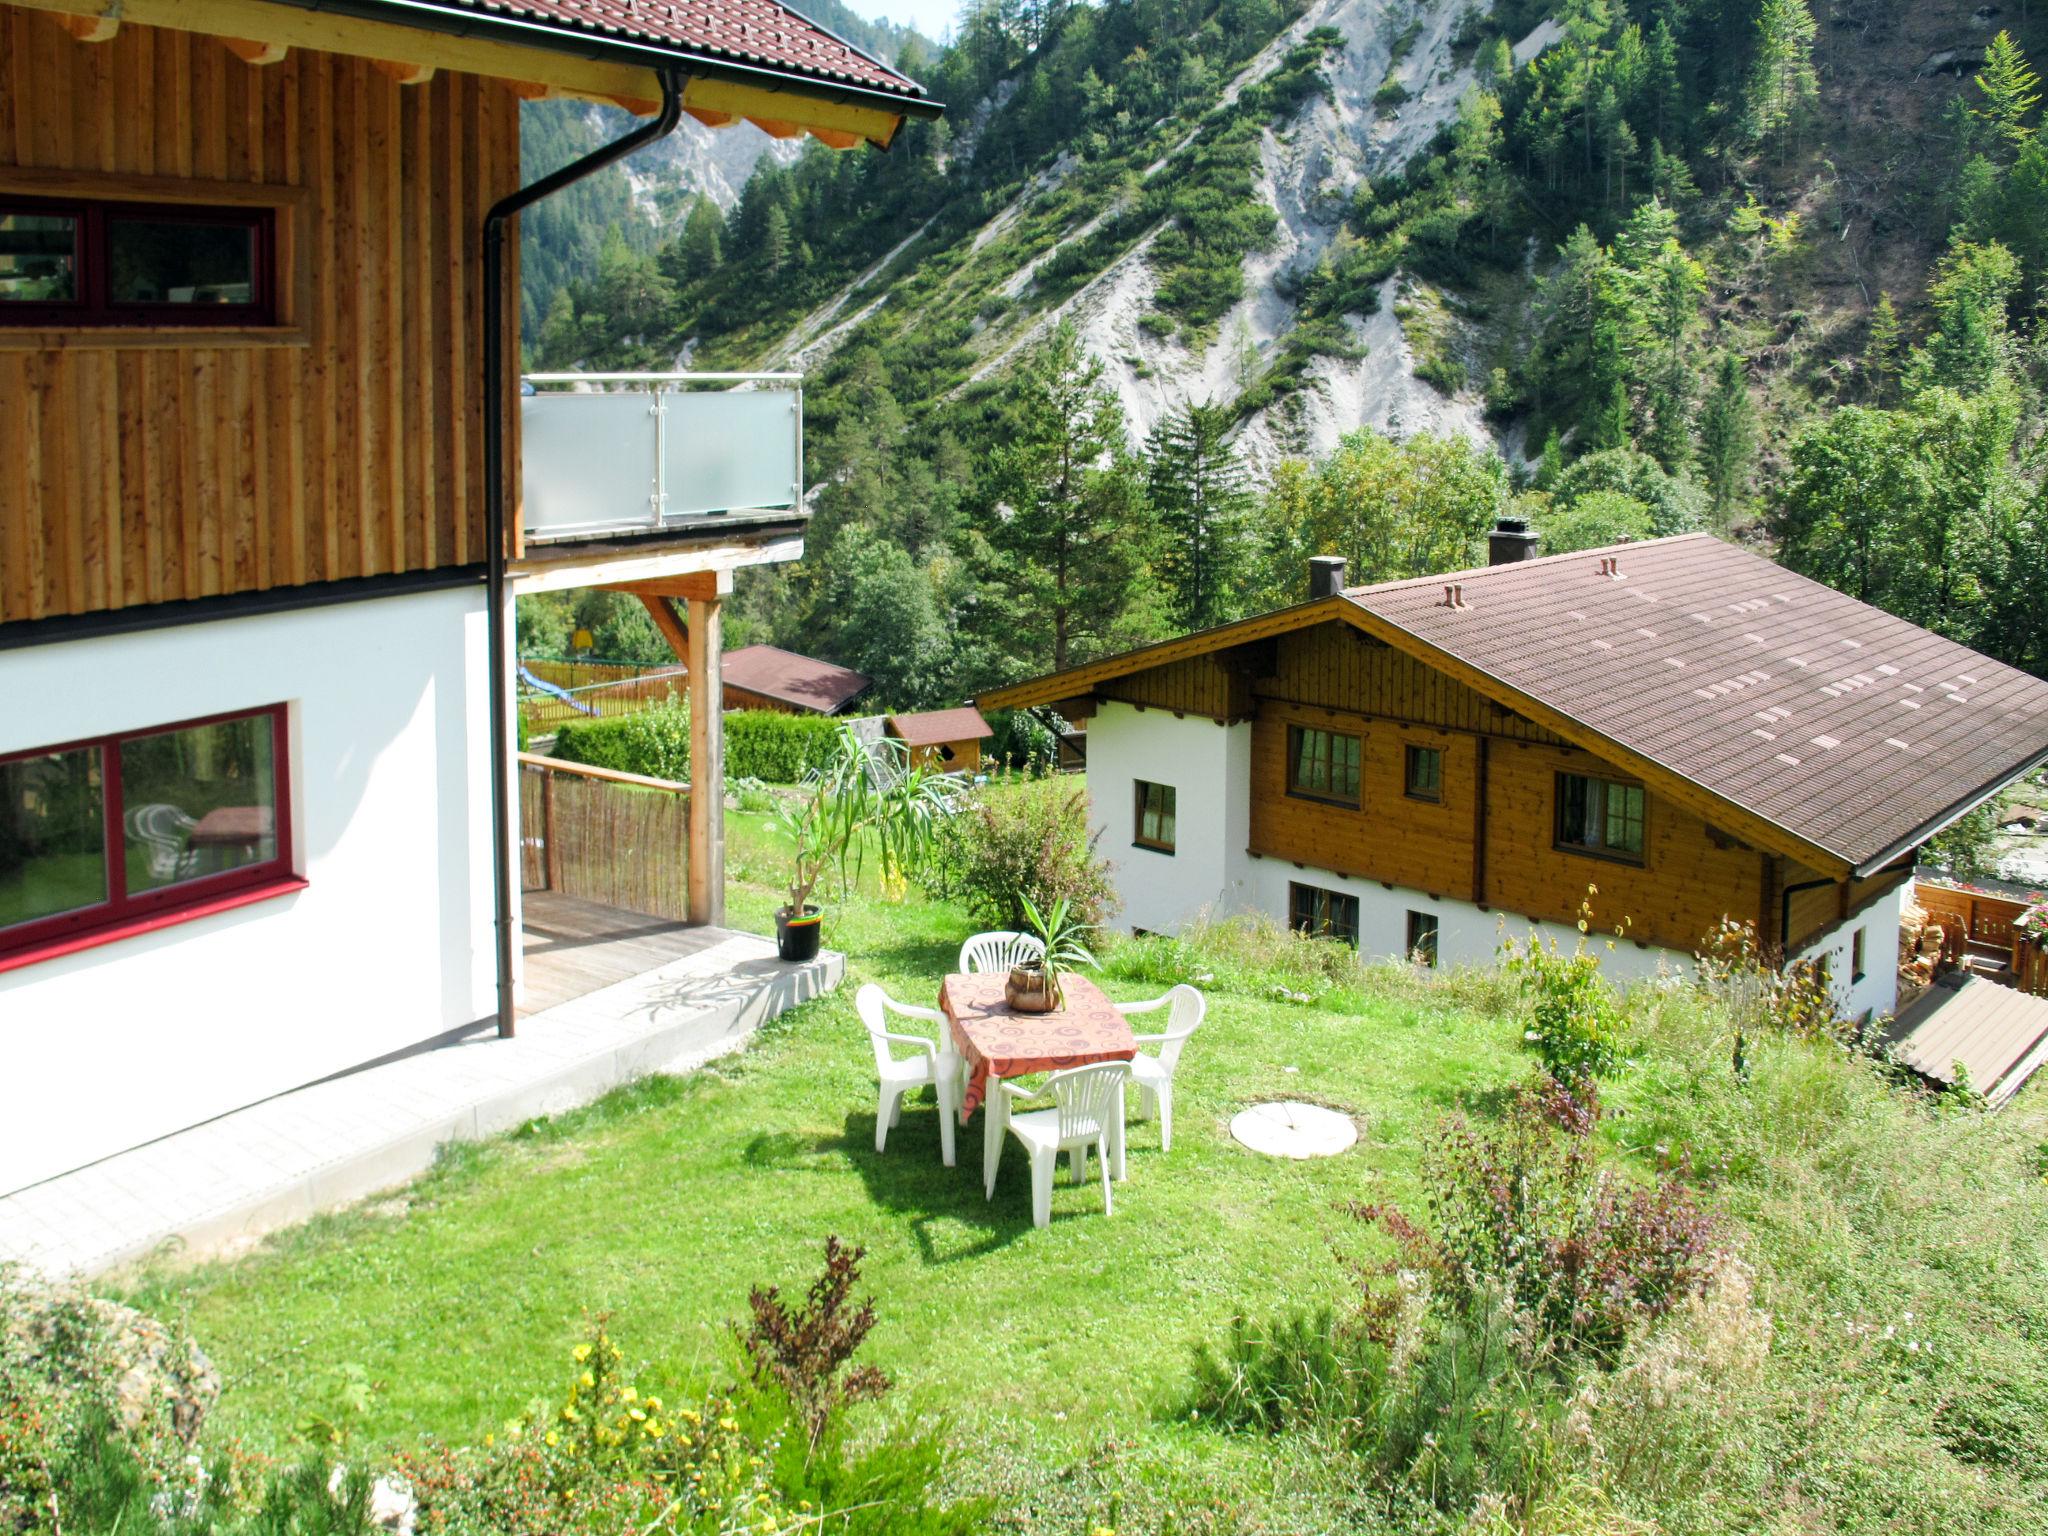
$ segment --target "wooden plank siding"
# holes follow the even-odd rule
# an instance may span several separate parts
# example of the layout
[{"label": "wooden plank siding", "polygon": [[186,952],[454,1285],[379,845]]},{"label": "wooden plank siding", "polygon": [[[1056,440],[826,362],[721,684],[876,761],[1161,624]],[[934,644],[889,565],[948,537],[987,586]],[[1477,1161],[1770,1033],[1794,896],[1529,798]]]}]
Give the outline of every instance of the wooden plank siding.
[{"label": "wooden plank siding", "polygon": [[[1280,636],[1266,674],[1250,684],[1255,706],[1251,759],[1250,850],[1255,854],[1479,904],[1521,917],[1573,923],[1590,886],[1596,927],[1609,931],[1626,916],[1631,940],[1691,952],[1725,914],[1756,923],[1763,918],[1763,856],[1655,792],[1646,795],[1646,860],[1639,866],[1555,847],[1555,784],[1560,771],[1632,780],[1630,776],[1423,663],[1339,625],[1325,625]],[[1292,723],[1360,734],[1362,806],[1352,810],[1286,793],[1286,739]],[[1441,801],[1417,801],[1405,796],[1405,748],[1412,743],[1442,752]],[[1482,742],[1485,748],[1484,797],[1479,793]],[[1822,893],[1832,914],[1838,897],[1832,889]]]},{"label": "wooden plank siding", "polygon": [[1222,720],[1241,718],[1251,713],[1251,695],[1244,675],[1233,667],[1232,659],[1239,653],[1229,651],[1186,658],[1103,683],[1094,691],[1101,698]]},{"label": "wooden plank siding", "polygon": [[[125,23],[107,43],[74,43],[51,16],[0,7],[0,190],[55,188],[148,200],[207,200],[171,178],[222,183],[253,201],[276,198],[283,324],[265,333],[0,333],[0,623],[471,564],[482,560],[481,388],[474,374],[482,320],[480,223],[489,204],[518,184],[517,99],[505,83],[449,72],[403,87],[366,60],[294,49],[276,65],[249,67],[213,38]],[[510,264],[511,322],[516,327],[517,264]],[[517,410],[510,412],[507,442],[516,454]]]}]

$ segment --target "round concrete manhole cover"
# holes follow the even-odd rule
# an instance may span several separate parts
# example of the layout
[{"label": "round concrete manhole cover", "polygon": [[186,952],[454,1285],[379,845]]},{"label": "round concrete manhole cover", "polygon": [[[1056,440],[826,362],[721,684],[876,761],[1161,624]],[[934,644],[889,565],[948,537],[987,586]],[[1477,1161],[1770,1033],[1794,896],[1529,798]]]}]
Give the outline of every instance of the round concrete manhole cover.
[{"label": "round concrete manhole cover", "polygon": [[1252,1106],[1236,1115],[1229,1124],[1233,1138],[1254,1151],[1270,1156],[1304,1159],[1336,1155],[1349,1149],[1357,1140],[1357,1127],[1349,1116],[1324,1107],[1300,1102],[1272,1102]]}]

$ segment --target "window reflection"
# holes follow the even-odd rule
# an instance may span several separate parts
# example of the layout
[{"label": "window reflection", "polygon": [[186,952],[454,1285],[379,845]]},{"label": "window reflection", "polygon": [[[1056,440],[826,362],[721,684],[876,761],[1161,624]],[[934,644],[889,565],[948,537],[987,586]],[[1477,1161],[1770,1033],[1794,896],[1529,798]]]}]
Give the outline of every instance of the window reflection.
[{"label": "window reflection", "polygon": [[132,738],[120,744],[128,892],[133,894],[277,858],[272,721],[267,717],[249,717]]},{"label": "window reflection", "polygon": [[107,226],[110,301],[115,304],[225,304],[246,306],[255,303],[256,233],[249,223],[225,224],[170,218],[109,218]]},{"label": "window reflection", "polygon": [[0,211],[0,302],[68,303],[77,299],[77,218],[67,215]]},{"label": "window reflection", "polygon": [[0,764],[0,928],[100,905],[107,900],[102,771],[99,748],[85,748],[14,759]]}]

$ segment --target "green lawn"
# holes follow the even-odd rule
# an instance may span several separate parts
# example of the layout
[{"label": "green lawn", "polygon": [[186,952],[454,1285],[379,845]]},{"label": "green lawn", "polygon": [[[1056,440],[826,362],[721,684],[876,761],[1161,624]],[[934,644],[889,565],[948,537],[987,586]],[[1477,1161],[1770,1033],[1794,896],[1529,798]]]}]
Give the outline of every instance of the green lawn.
[{"label": "green lawn", "polygon": [[[588,1316],[605,1311],[628,1354],[689,1373],[722,1363],[724,1321],[739,1314],[751,1281],[807,1281],[828,1231],[868,1246],[867,1279],[882,1315],[869,1349],[898,1385],[874,1414],[941,1418],[962,1443],[1001,1446],[1011,1455],[977,1463],[999,1479],[1073,1461],[1107,1447],[1148,1469],[1181,1467],[1208,1490],[1271,1476],[1263,1448],[1171,1444],[1183,1432],[1161,1422],[1183,1385],[1191,1341],[1214,1335],[1233,1314],[1331,1294],[1340,1280],[1326,1248],[1340,1198],[1410,1193],[1418,1132],[1468,1092],[1495,1086],[1522,1069],[1510,1023],[1452,1007],[1432,993],[1336,999],[1337,1011],[1219,989],[1180,1070],[1174,1151],[1162,1155],[1153,1123],[1133,1125],[1129,1178],[1105,1220],[1098,1185],[1059,1185],[1050,1229],[1032,1228],[1023,1159],[1010,1148],[993,1204],[983,1200],[979,1124],[960,1137],[959,1167],[940,1167],[936,1108],[926,1096],[909,1104],[885,1154],[875,1155],[872,1060],[851,999],[865,980],[927,1004],[972,925],[960,910],[913,896],[899,905],[862,897],[833,909],[827,941],[854,956],[843,988],[784,1017],[745,1054],[684,1080],[657,1080],[481,1148],[463,1148],[407,1194],[287,1234],[236,1264],[144,1278],[148,1305],[185,1314],[232,1384],[220,1411],[226,1429],[271,1447],[331,1397],[336,1371],[359,1366],[376,1386],[361,1431],[371,1443],[480,1435],[558,1379]],[[1228,1139],[1226,1120],[1247,1103],[1274,1095],[1313,1099],[1356,1113],[1364,1129],[1354,1154],[1306,1165],[1257,1158]],[[766,927],[773,853],[749,818],[733,818],[735,922]],[[1164,987],[1108,981],[1112,996],[1154,995]]]},{"label": "green lawn", "polygon": [[[701,1385],[733,1369],[727,1331],[752,1282],[807,1283],[828,1231],[864,1245],[880,1320],[867,1351],[896,1381],[887,1398],[849,1411],[856,1436],[907,1423],[940,1429],[951,1447],[950,1491],[993,1494],[1030,1534],[1449,1531],[1426,1505],[1389,1508],[1369,1467],[1318,1434],[1229,1434],[1181,1416],[1191,1345],[1218,1337],[1228,1319],[1337,1298],[1345,1278],[1331,1247],[1361,1240],[1340,1201],[1392,1199],[1419,1211],[1418,1146],[1441,1113],[1465,1104],[1484,1117],[1531,1067],[1502,977],[1302,964],[1328,949],[1212,938],[1199,948],[1126,947],[1110,954],[1107,988],[1121,998],[1163,991],[1162,969],[1209,972],[1210,1020],[1181,1063],[1175,1151],[1162,1155],[1153,1125],[1134,1126],[1130,1177],[1105,1220],[1096,1185],[1059,1187],[1049,1230],[1033,1230],[1022,1160],[1011,1149],[993,1205],[982,1199],[978,1129],[961,1137],[961,1166],[940,1168],[934,1106],[911,1104],[885,1155],[874,1155],[872,1061],[850,1003],[862,980],[928,1002],[971,922],[948,904],[861,895],[832,907],[828,941],[853,956],[845,988],[784,1017],[745,1053],[687,1079],[654,1081],[451,1158],[403,1194],[286,1234],[236,1263],[135,1276],[128,1289],[148,1309],[186,1318],[227,1379],[219,1426],[263,1449],[286,1449],[302,1420],[333,1415],[347,1381],[371,1384],[353,1432],[363,1449],[475,1438],[563,1384],[571,1348],[600,1313],[629,1357]],[[1715,1216],[1722,1240],[1753,1269],[1770,1352],[1758,1373],[1666,1395],[1664,1453],[1603,1468],[1601,1488],[1569,1482],[1527,1529],[1548,1536],[1658,1529],[1672,1536],[1803,1531],[1898,1536],[2026,1536],[2048,1527],[2048,1348],[2048,1100],[2036,1086],[1995,1117],[1933,1103],[1828,1042],[1751,1032],[1736,1074],[1728,1014],[1690,989],[1645,989],[1631,996],[1632,1064],[1604,1090],[1603,1139],[1633,1176],[1674,1169]],[[1318,1100],[1358,1115],[1364,1135],[1352,1154],[1304,1166],[1255,1158],[1227,1139],[1231,1113],[1276,1094]],[[774,903],[775,848],[756,817],[732,821],[733,921],[764,929]],[[1558,1379],[1548,1409],[1561,1416],[1578,1386]],[[1658,1337],[1712,1352],[1712,1331]]]}]

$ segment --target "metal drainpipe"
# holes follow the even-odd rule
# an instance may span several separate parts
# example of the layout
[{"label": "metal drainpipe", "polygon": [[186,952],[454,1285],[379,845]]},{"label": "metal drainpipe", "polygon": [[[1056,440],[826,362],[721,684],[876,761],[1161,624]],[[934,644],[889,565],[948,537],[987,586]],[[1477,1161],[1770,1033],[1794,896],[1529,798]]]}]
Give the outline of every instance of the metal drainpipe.
[{"label": "metal drainpipe", "polygon": [[488,663],[491,731],[491,792],[498,1034],[505,1039],[515,1034],[512,904],[512,824],[509,785],[511,766],[508,668],[506,538],[507,527],[503,355],[505,308],[503,254],[507,225],[523,209],[670,133],[680,120],[685,77],[678,71],[664,70],[659,73],[663,104],[654,120],[496,202],[486,215],[483,227],[483,371]]}]

